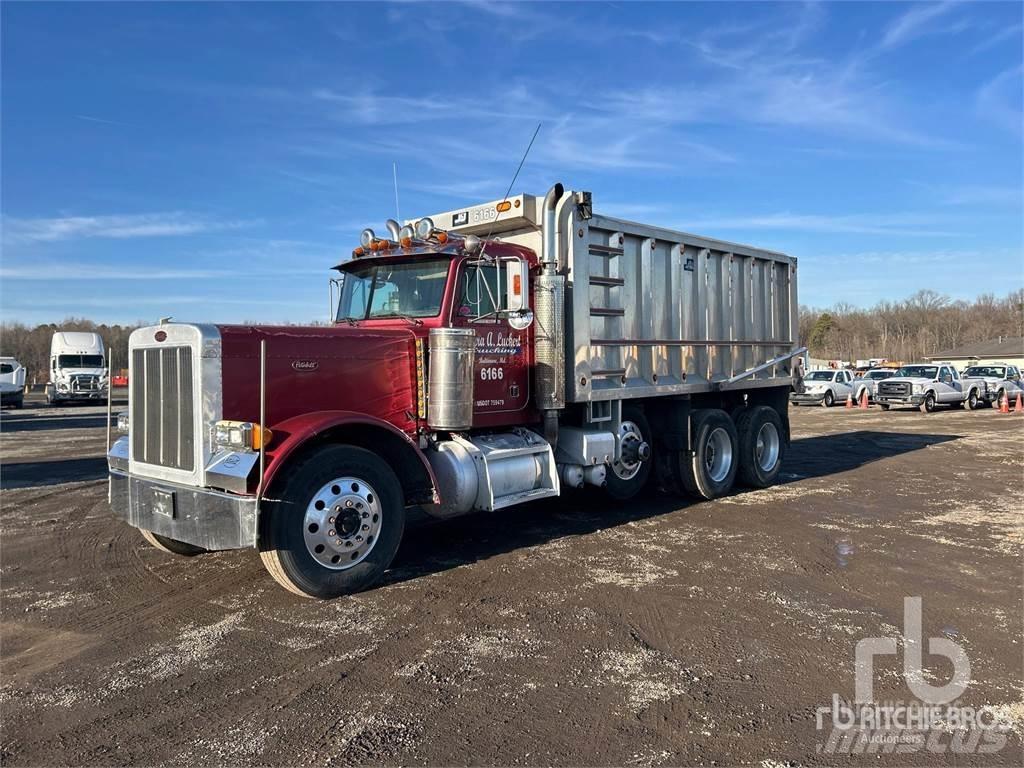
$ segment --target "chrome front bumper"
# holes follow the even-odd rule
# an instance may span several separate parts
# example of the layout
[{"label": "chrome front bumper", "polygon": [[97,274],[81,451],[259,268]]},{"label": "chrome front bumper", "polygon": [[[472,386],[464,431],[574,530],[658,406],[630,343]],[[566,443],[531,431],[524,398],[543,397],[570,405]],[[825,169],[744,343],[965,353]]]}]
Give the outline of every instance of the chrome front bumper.
[{"label": "chrome front bumper", "polygon": [[131,475],[111,468],[109,476],[109,498],[114,515],[135,527],[210,550],[237,549],[256,546],[256,498],[239,496],[206,489],[172,484]]},{"label": "chrome front bumper", "polygon": [[824,399],[825,393],[805,393],[790,393],[789,398],[790,403],[807,404],[805,403],[820,404]]},{"label": "chrome front bumper", "polygon": [[882,395],[876,394],[874,397],[874,402],[880,404],[910,406],[918,407],[924,400],[924,395],[918,395],[916,394],[907,396],[887,395]]}]

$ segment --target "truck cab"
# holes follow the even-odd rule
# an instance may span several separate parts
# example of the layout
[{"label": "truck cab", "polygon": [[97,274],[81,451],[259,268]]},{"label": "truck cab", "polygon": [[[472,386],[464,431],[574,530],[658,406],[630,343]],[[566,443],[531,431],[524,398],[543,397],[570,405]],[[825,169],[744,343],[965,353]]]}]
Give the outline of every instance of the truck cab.
[{"label": "truck cab", "polygon": [[49,381],[46,387],[46,399],[49,404],[60,404],[73,401],[103,401],[107,399],[109,380],[104,345],[100,334],[89,332],[58,332],[54,333],[51,342]]},{"label": "truck cab", "polygon": [[25,368],[13,357],[0,357],[0,404],[9,405],[19,410],[23,406],[26,372]]}]

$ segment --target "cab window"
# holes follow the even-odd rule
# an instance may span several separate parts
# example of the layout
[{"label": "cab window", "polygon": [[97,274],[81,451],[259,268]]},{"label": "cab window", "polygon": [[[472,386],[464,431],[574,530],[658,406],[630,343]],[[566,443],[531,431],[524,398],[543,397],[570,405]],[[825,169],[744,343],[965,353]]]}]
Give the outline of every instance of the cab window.
[{"label": "cab window", "polygon": [[499,311],[506,309],[506,297],[501,288],[499,278],[499,265],[495,264],[467,264],[460,278],[456,304],[456,314],[460,317],[472,319],[493,316]]}]

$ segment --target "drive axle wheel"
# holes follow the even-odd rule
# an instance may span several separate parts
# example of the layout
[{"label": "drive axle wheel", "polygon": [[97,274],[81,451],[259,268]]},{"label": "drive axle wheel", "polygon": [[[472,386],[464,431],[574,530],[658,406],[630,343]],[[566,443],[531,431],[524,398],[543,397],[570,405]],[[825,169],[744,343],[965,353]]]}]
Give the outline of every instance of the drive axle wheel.
[{"label": "drive axle wheel", "polygon": [[359,591],[379,580],[393,559],[403,534],[405,518],[404,502],[400,485],[392,470],[381,458],[364,449],[341,445],[329,445],[314,452],[289,471],[283,483],[270,495],[278,500],[266,504],[261,520],[261,557],[266,568],[281,585],[302,597],[331,598]]},{"label": "drive axle wheel", "polygon": [[184,557],[191,557],[208,552],[206,549],[184,542],[167,537],[145,530],[140,529],[140,533],[145,540],[155,548],[168,553]]},{"label": "drive axle wheel", "polygon": [[733,422],[724,411],[717,409],[702,409],[692,412],[690,432],[693,451],[679,451],[678,456],[679,478],[682,486],[690,495],[705,499],[712,499],[725,494],[732,488],[737,472],[736,458],[738,442],[736,428]]},{"label": "drive axle wheel", "polygon": [[783,426],[781,418],[775,410],[767,406],[758,406],[744,410],[738,417],[736,426],[738,437],[738,474],[740,482],[750,487],[763,488],[771,486],[777,479],[785,452],[785,444]]},{"label": "drive axle wheel", "polygon": [[652,465],[651,430],[643,411],[635,406],[624,406],[623,411],[623,419],[618,433],[619,441],[620,458],[611,464],[607,473],[605,489],[609,496],[617,500],[628,500],[641,491],[649,480]]}]

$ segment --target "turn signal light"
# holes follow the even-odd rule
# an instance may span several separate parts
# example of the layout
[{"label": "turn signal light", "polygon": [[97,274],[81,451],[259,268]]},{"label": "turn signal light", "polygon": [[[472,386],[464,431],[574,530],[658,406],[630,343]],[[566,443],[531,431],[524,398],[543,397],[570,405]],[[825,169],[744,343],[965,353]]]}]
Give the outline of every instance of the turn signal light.
[{"label": "turn signal light", "polygon": [[512,204],[508,199],[497,204],[496,209],[498,213],[510,211]]},{"label": "turn signal light", "polygon": [[441,231],[436,234],[436,239],[438,243],[443,244],[448,241],[448,236],[446,232]]},{"label": "turn signal light", "polygon": [[251,422],[229,421],[216,421],[213,430],[213,441],[217,447],[234,450],[250,450],[257,451],[266,446],[271,442],[273,435],[272,431]]}]

